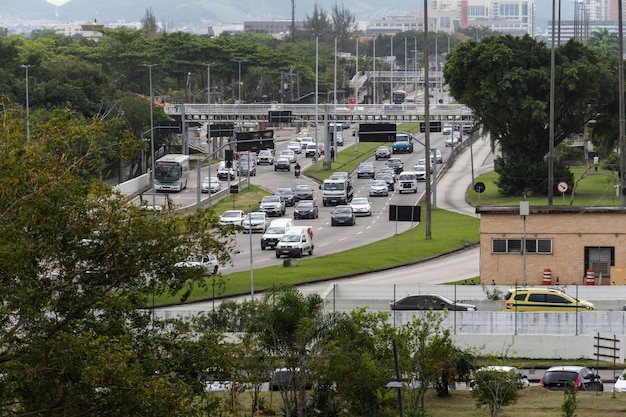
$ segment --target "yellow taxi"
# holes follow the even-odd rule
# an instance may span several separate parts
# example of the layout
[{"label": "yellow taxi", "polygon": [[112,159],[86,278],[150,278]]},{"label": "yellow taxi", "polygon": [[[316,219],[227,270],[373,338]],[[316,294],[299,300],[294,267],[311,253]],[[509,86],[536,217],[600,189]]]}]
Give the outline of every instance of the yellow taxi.
[{"label": "yellow taxi", "polygon": [[579,300],[557,289],[546,287],[541,287],[537,288],[517,288],[509,289],[505,296],[504,305],[504,311],[509,312],[569,312],[580,311],[582,312],[595,310],[593,303],[583,300]]}]

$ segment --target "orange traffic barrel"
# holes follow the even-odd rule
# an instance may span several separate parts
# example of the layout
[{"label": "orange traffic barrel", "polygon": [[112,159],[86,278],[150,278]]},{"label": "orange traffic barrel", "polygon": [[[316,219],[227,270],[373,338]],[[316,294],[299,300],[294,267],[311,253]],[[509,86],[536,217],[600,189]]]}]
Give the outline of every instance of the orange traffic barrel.
[{"label": "orange traffic barrel", "polygon": [[591,286],[595,285],[595,274],[593,269],[588,269],[586,275],[586,285]]},{"label": "orange traffic barrel", "polygon": [[543,274],[543,285],[550,286],[552,283],[552,278],[551,269],[549,268],[545,268]]}]

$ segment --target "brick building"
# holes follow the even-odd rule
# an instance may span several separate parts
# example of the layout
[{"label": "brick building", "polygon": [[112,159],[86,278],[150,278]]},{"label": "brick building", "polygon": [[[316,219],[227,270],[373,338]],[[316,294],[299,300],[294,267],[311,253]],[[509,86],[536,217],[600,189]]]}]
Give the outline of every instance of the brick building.
[{"label": "brick building", "polygon": [[[544,285],[544,272],[549,268],[551,285],[586,284],[588,271],[593,270],[595,277],[595,285],[626,285],[626,207],[616,207],[530,206],[528,216],[520,216],[520,206],[484,207],[475,209],[481,218],[480,227],[480,265],[481,281],[486,284],[513,285],[523,285],[525,276],[527,285]],[[525,239],[526,254],[521,250]]]}]

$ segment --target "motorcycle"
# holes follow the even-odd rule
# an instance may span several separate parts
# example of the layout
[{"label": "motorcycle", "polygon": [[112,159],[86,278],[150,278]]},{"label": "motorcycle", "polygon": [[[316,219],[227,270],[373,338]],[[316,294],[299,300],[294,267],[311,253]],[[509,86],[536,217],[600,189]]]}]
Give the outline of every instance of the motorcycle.
[{"label": "motorcycle", "polygon": [[294,171],[295,177],[298,178],[299,178],[300,174],[300,170],[301,169],[297,168]]}]

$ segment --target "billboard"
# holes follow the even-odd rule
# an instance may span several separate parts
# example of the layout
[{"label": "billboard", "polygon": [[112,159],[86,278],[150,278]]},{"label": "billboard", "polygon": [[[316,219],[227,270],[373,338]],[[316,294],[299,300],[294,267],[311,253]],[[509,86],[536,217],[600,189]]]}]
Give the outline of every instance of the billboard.
[{"label": "billboard", "polygon": [[395,141],[396,131],[396,125],[392,123],[359,123],[359,142],[391,142]]}]

